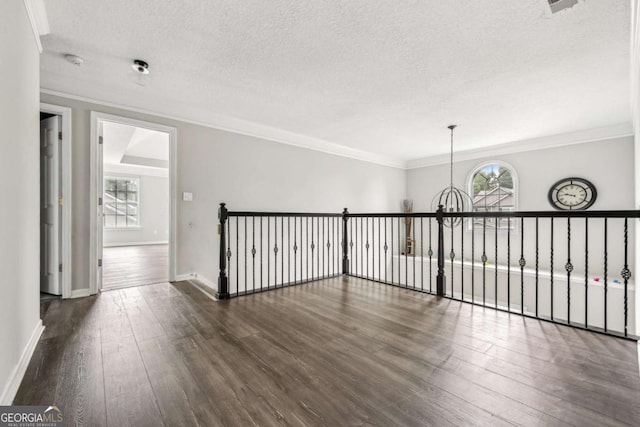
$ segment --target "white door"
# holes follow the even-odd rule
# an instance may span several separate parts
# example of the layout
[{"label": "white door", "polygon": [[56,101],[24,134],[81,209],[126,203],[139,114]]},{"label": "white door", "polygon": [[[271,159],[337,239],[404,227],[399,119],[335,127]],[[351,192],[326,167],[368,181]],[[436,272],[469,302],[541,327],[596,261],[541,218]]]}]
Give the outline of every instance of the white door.
[{"label": "white door", "polygon": [[57,295],[61,295],[60,276],[60,247],[61,243],[60,234],[61,230],[60,223],[61,214],[60,155],[61,146],[59,136],[59,117],[55,116],[41,121],[40,138],[40,145],[41,189],[40,193],[41,209],[41,246],[41,279],[40,284],[41,292]]}]

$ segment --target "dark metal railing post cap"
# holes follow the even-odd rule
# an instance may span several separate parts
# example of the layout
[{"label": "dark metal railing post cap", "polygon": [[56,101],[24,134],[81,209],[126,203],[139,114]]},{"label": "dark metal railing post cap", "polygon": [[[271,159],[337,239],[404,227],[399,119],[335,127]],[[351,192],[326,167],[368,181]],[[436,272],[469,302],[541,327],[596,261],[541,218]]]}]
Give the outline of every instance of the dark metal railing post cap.
[{"label": "dark metal railing post cap", "polygon": [[226,207],[226,203],[222,202],[218,210],[218,219],[221,221],[226,221],[226,217],[227,217],[226,213],[227,211]]}]

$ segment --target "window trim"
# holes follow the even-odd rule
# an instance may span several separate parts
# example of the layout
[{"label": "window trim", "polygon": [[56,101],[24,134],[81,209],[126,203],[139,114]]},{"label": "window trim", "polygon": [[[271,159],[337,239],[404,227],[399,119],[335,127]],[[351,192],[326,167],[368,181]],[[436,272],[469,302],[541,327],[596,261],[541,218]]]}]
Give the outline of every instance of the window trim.
[{"label": "window trim", "polygon": [[[103,174],[103,217],[105,218],[105,222],[103,225],[103,230],[114,231],[138,231],[142,229],[141,197],[142,189],[142,181],[141,176],[133,175]],[[124,180],[137,180],[138,194],[138,211],[137,215],[138,219],[138,225],[129,227],[107,226],[106,224],[106,215],[104,211],[107,202],[105,197],[106,189],[105,183],[107,179]]]},{"label": "window trim", "polygon": [[[489,160],[478,164],[473,168],[467,176],[466,185],[466,190],[473,201],[474,196],[473,187],[474,176],[482,169],[491,165],[499,165],[497,166],[507,168],[510,172],[512,177],[514,194],[513,195],[513,211],[518,211],[519,203],[519,178],[516,169],[510,164],[501,160]],[[475,229],[473,221],[468,221],[467,229],[471,231]],[[516,221],[512,221],[510,226],[512,231],[517,229]],[[505,231],[509,229],[506,227],[499,227],[497,231]],[[473,209],[475,212],[475,205]]]}]

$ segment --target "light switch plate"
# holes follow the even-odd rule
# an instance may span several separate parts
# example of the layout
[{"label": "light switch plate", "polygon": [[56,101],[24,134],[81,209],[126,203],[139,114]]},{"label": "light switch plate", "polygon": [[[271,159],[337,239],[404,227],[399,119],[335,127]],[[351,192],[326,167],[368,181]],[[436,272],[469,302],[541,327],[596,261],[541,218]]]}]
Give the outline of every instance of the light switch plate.
[{"label": "light switch plate", "polygon": [[193,193],[189,192],[183,192],[182,195],[182,200],[185,201],[193,201]]}]

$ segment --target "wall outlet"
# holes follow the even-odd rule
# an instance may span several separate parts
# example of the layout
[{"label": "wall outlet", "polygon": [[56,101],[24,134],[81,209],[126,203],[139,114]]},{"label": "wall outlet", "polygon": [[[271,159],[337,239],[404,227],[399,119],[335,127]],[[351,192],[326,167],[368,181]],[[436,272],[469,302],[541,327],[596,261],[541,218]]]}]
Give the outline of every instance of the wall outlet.
[{"label": "wall outlet", "polygon": [[191,192],[183,192],[182,195],[182,200],[185,201],[193,201],[193,193]]}]

